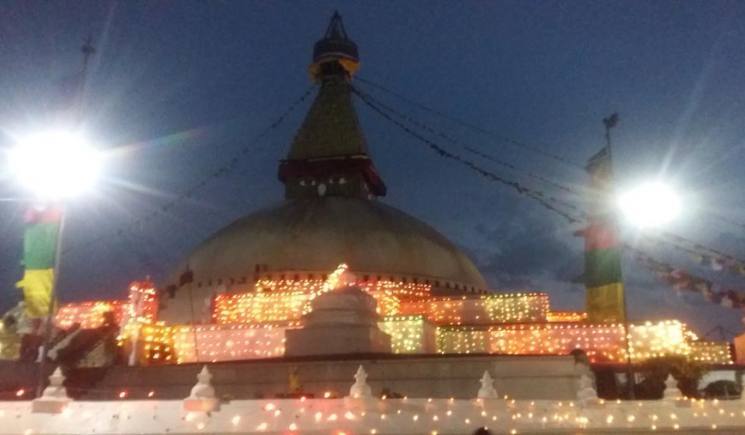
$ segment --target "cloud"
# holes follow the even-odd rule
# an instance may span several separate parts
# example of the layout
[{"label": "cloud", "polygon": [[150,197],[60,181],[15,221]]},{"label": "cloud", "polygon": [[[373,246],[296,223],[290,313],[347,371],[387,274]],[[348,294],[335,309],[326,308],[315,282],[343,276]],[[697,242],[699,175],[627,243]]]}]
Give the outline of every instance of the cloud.
[{"label": "cloud", "polygon": [[558,284],[567,289],[581,289],[580,285],[571,282],[581,274],[583,261],[580,242],[571,235],[574,229],[554,219],[546,219],[545,212],[534,207],[516,207],[515,213],[504,213],[494,222],[489,224],[479,223],[474,230],[483,242],[474,255],[481,271],[493,286],[502,289],[517,289],[536,288],[547,283]]}]

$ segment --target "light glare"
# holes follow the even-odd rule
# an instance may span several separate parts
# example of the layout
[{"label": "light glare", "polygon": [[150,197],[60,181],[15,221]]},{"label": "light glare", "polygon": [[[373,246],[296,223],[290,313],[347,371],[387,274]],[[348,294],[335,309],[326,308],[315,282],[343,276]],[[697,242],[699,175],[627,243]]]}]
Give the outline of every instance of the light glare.
[{"label": "light glare", "polygon": [[64,199],[83,193],[92,187],[98,178],[101,166],[101,160],[100,155],[96,149],[90,146],[80,134],[69,132],[54,131],[41,133],[26,137],[21,140],[10,150],[8,158],[9,170],[20,184],[41,199]]},{"label": "light glare", "polygon": [[681,202],[677,193],[669,186],[660,182],[649,182],[640,185],[619,196],[618,205],[621,212],[628,221],[640,228],[657,227],[670,223],[681,213]]}]

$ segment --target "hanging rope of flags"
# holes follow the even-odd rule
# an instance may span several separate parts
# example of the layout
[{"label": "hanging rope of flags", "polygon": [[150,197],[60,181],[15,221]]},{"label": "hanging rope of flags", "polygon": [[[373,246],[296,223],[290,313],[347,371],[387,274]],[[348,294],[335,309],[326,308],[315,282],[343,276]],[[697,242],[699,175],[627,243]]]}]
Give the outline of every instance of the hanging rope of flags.
[{"label": "hanging rope of flags", "polygon": [[[186,200],[192,199],[194,194],[216,180],[226,176],[234,170],[243,157],[251,151],[257,142],[261,141],[283,123],[289,115],[297,109],[311,94],[316,86],[310,86],[301,96],[297,98],[271,123],[250,140],[220,166],[171,200],[142,217],[133,220],[124,226],[114,231],[116,235],[123,237],[125,232],[130,231],[133,227],[143,225],[154,219],[159,215],[164,214]],[[110,235],[104,234],[84,242],[65,248],[64,253],[77,249],[88,247],[106,239]]]},{"label": "hanging rope of flags", "polygon": [[575,163],[559,155],[550,152],[539,146],[529,144],[525,142],[510,138],[457,118],[435,109],[431,108],[404,95],[388,88],[383,85],[357,75],[355,80],[393,96],[411,105],[420,109],[484,135],[492,137],[498,140],[502,143],[519,149],[533,153],[571,167],[575,169],[583,169],[582,166]]},{"label": "hanging rope of flags", "polygon": [[693,259],[699,263],[709,265],[713,271],[720,271],[724,270],[744,276],[745,276],[745,261],[710,247],[705,246],[699,243],[678,235],[673,234],[665,231],[662,236],[688,249],[691,253],[697,255]]},{"label": "hanging rope of flags", "polygon": [[745,225],[741,222],[736,221],[723,216],[716,213],[711,212],[707,212],[707,214],[715,219],[733,226],[737,227],[741,229],[745,229]]},{"label": "hanging rope of flags", "polygon": [[726,271],[739,276],[745,276],[745,261],[724,253],[713,248],[707,247],[684,237],[667,232],[662,232],[658,235],[647,235],[644,237],[658,243],[663,243],[671,247],[688,255],[692,261],[707,268],[716,272]]},{"label": "hanging rope of flags", "polygon": [[[437,131],[391,109],[386,110],[385,106],[357,89],[352,87],[353,92],[369,107],[375,112],[433,150],[442,157],[456,161],[489,179],[511,187],[520,194],[537,201],[547,209],[558,214],[571,223],[584,223],[588,215],[583,212],[580,218],[552,204],[560,200],[533,189],[528,188],[517,182],[495,174],[456,154],[451,152],[420,134],[400,120],[393,117],[402,118],[415,125],[452,143],[457,143],[446,135],[437,133]],[[711,281],[653,258],[639,249],[623,244],[622,246],[633,253],[635,259],[640,265],[654,274],[662,281],[679,291],[688,291],[700,293],[707,300],[725,307],[745,309],[745,289],[718,288]],[[731,262],[734,258],[715,250],[696,243],[677,235],[665,233],[665,241],[689,252],[701,255],[702,250],[717,261],[724,260],[721,264],[726,267],[732,267],[738,263]]]},{"label": "hanging rope of flags", "polygon": [[[170,201],[142,217],[133,220],[121,227],[114,230],[114,235],[121,238],[124,242],[128,243],[124,236],[137,226],[142,226],[168,211],[183,202],[192,198],[194,194],[202,189],[212,182],[228,174],[236,168],[242,157],[252,150],[254,145],[279,127],[311,94],[315,87],[314,85],[306,89],[301,96],[292,101],[290,105],[271,123],[245,144],[242,148],[223,163],[220,167],[209,174],[177,196]],[[34,285],[34,288],[49,287],[51,282],[51,271],[45,275],[45,281],[41,282],[38,278],[43,276],[39,273],[28,274],[18,283],[19,287],[26,288],[30,285]],[[63,247],[62,254],[96,245],[109,238],[110,234],[106,233],[80,243]],[[34,301],[33,306],[40,307],[34,312],[34,316],[43,311],[48,304],[37,297],[38,303]],[[3,271],[10,269],[8,265]],[[41,294],[44,292],[37,292],[34,294]]]},{"label": "hanging rope of flags", "polygon": [[[381,108],[417,127],[445,140],[451,144],[459,147],[470,153],[500,165],[520,174],[538,181],[554,188],[573,195],[581,196],[582,194],[574,189],[565,185],[529,171],[518,167],[513,164],[500,159],[492,155],[488,154],[473,147],[462,143],[453,137],[418,120],[412,116],[401,112],[375,98],[369,93],[365,93],[366,97]],[[358,88],[357,91],[363,93]]]},{"label": "hanging rope of flags", "polygon": [[[576,217],[548,202],[557,200],[556,198],[548,197],[539,191],[528,188],[515,181],[504,178],[480,167],[471,161],[449,151],[415,131],[394,116],[405,119],[432,133],[437,134],[436,130],[414,122],[411,118],[391,110],[384,109],[382,104],[373,102],[371,97],[354,88],[353,92],[369,107],[375,112],[433,150],[442,157],[457,161],[481,175],[489,179],[506,185],[514,189],[519,193],[537,201],[546,208],[558,214],[571,223],[583,223],[587,216],[584,212],[581,217]],[[623,247],[632,252],[636,261],[664,282],[679,291],[685,291],[696,292],[704,296],[706,300],[730,308],[745,309],[745,289],[740,290],[720,288],[716,287],[711,281],[669,264],[656,260],[639,249],[623,243]],[[685,238],[671,234],[665,234],[667,241],[676,241],[678,246],[688,249],[691,253],[698,252],[694,248],[721,255],[718,251],[696,244],[689,249],[680,242],[692,243]],[[441,138],[448,139],[448,136],[438,134]]]},{"label": "hanging rope of flags", "polygon": [[583,220],[560,208],[559,207],[561,200],[537,190],[527,187],[518,182],[496,174],[481,167],[473,162],[447,150],[441,146],[418,133],[402,122],[394,118],[387,112],[368,99],[366,95],[359,92],[356,88],[352,87],[353,93],[359,97],[363,103],[376,113],[399,128],[410,136],[423,143],[436,153],[441,157],[455,161],[477,173],[488,180],[502,184],[511,188],[521,195],[532,199],[540,204],[545,208],[558,214],[570,223],[579,223]]},{"label": "hanging rope of flags", "polygon": [[661,281],[670,286],[677,291],[687,291],[701,294],[708,301],[729,308],[745,309],[745,288],[741,289],[734,289],[721,287],[716,285],[711,281],[691,273],[684,269],[676,267],[668,263],[657,260],[637,248],[625,245],[626,249],[632,252],[637,263],[651,272]]}]

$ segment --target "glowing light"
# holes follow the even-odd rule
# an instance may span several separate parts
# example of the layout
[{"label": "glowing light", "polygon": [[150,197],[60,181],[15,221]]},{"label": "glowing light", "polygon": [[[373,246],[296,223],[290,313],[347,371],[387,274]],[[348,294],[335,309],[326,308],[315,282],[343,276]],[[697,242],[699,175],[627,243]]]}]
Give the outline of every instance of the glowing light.
[{"label": "glowing light", "polygon": [[573,323],[582,322],[587,320],[587,312],[571,311],[548,311],[546,321],[553,323]]},{"label": "glowing light", "polygon": [[[391,346],[394,353],[420,354],[433,352],[451,354],[565,355],[577,350],[584,351],[591,363],[617,363],[626,359],[623,324],[586,324],[586,313],[550,311],[548,294],[534,292],[488,295],[431,298],[430,285],[379,280],[356,284],[376,298],[384,316],[377,322],[380,329],[391,336]],[[310,303],[311,296],[328,290],[328,279],[260,281],[257,293],[224,294],[217,296],[213,305],[213,317],[218,323],[195,325],[167,325],[157,321],[158,297],[153,285],[147,281],[132,283],[127,301],[99,301],[65,305],[57,312],[56,323],[64,328],[78,324],[85,328],[102,326],[107,312],[111,312],[117,323],[124,325],[118,341],[121,346],[137,344],[141,364],[158,364],[226,361],[281,357],[285,350],[285,331],[301,327],[300,319]],[[634,362],[669,355],[685,356],[695,361],[718,364],[733,364],[727,344],[701,341],[679,321],[663,321],[629,326],[631,358]],[[323,395],[330,399],[331,391]]]},{"label": "glowing light", "polygon": [[640,228],[649,227],[658,227],[667,224],[676,218],[681,213],[681,202],[677,193],[669,186],[659,182],[649,182],[638,186],[622,194],[618,200],[618,206],[627,220]]},{"label": "glowing light", "polygon": [[10,171],[20,184],[38,197],[44,199],[64,199],[83,193],[92,187],[98,179],[101,168],[102,160],[99,152],[89,145],[83,136],[78,133],[59,131],[51,131],[28,136],[19,140],[9,153],[8,162]]},{"label": "glowing light", "polygon": [[432,322],[439,325],[484,324],[534,322],[546,322],[549,305],[548,295],[544,293],[527,293],[496,294],[472,297],[462,297],[424,298],[402,302],[399,313],[406,315],[420,314]]},{"label": "glowing light", "polygon": [[[475,327],[454,326],[437,328],[436,335],[438,352],[459,354],[486,353],[521,355],[557,355],[568,354],[576,349],[584,350],[591,362],[604,362],[611,363],[625,360],[624,327],[620,324],[550,324],[499,325],[479,328]],[[631,325],[631,358],[635,361],[642,361],[649,358],[670,355],[690,356],[691,349],[685,325],[677,321],[662,321],[655,323],[649,322],[642,325]]]},{"label": "glowing light", "polygon": [[[333,289],[337,282],[343,278],[333,274],[343,275],[346,270],[340,266],[328,279],[277,280],[263,279],[256,282],[256,293],[223,294],[216,296],[213,317],[217,323],[225,324],[297,321],[311,309],[311,303],[314,298]],[[432,286],[426,284],[404,283],[381,280],[373,282],[355,283],[360,289],[369,293],[376,299],[379,315],[394,315],[398,313],[401,300],[428,297]]]}]

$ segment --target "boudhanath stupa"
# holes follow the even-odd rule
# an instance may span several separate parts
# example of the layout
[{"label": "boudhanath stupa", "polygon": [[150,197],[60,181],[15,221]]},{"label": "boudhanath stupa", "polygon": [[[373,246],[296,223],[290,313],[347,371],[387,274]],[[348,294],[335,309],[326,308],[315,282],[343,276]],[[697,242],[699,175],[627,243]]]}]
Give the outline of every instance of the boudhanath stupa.
[{"label": "boudhanath stupa", "polygon": [[[469,257],[435,228],[383,202],[388,187],[377,171],[354,106],[352,84],[359,65],[358,47],[347,34],[340,15],[334,14],[323,37],[314,44],[310,75],[318,86],[318,93],[277,171],[285,190],[283,201],[233,221],[198,245],[160,286],[145,280],[133,282],[127,296],[118,299],[61,304],[54,320],[60,331],[49,353],[49,370],[62,365],[67,378],[63,392],[58,372],[54,394],[75,399],[62,405],[85,433],[230,433],[234,432],[301,433],[467,433],[488,425],[515,432],[571,433],[578,428],[624,428],[644,430],[715,424],[691,415],[699,404],[666,394],[652,421],[633,402],[612,405],[597,398],[596,373],[602,370],[621,385],[626,364],[666,356],[679,356],[718,368],[734,366],[728,343],[701,341],[681,320],[626,323],[591,322],[586,311],[554,311],[547,293],[535,289],[506,293],[490,287]],[[35,428],[19,402],[0,409],[8,420],[14,412],[35,433],[52,433],[54,405]],[[2,380],[10,392],[36,378],[33,369],[16,365],[17,378]],[[744,407],[724,407],[734,426],[745,427]],[[96,422],[94,413],[117,414],[120,428]],[[397,432],[385,422],[403,416]],[[153,406],[172,413],[163,418]],[[719,413],[708,405],[699,412]]]}]

